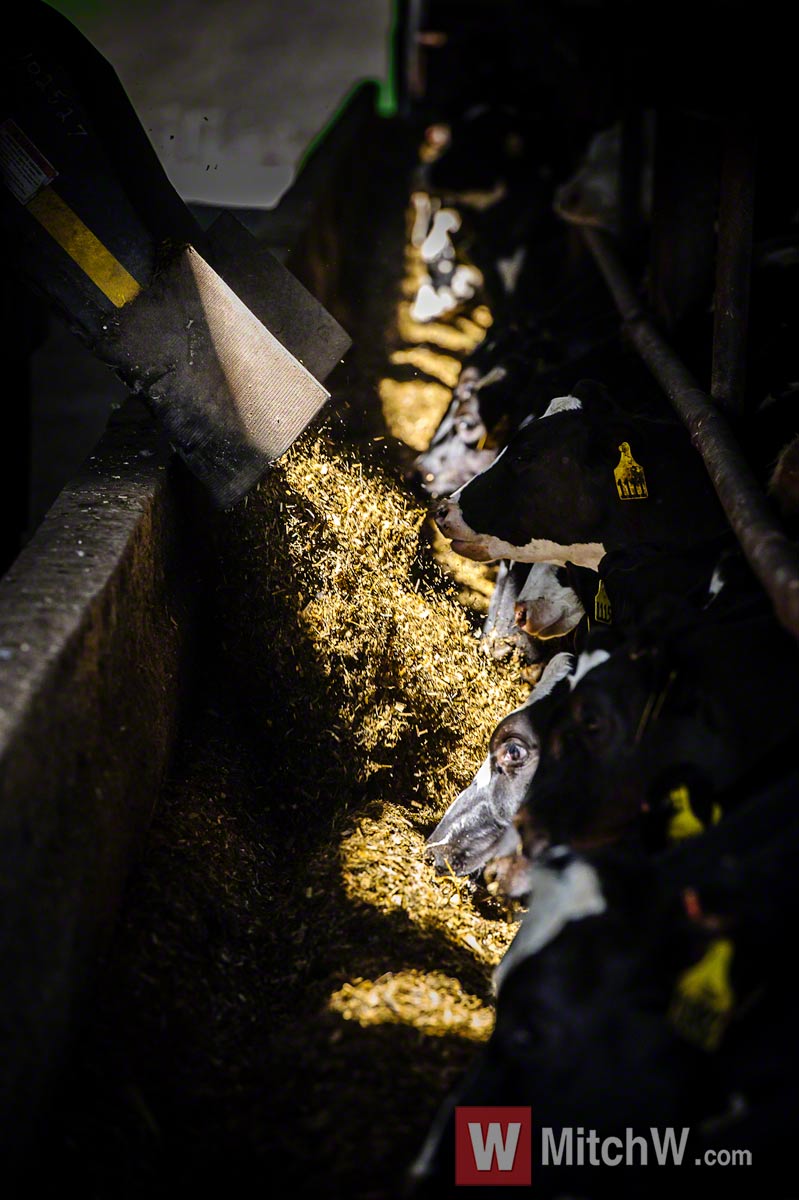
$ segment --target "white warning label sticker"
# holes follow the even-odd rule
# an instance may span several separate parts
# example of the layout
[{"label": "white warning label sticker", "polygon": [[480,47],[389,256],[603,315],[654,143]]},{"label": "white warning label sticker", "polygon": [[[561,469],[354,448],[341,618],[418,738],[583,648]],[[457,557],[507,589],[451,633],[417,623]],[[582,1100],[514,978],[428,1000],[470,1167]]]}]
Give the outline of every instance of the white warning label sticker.
[{"label": "white warning label sticker", "polygon": [[7,119],[0,124],[0,174],[6,186],[18,201],[25,205],[45,186],[52,182],[59,172],[55,169],[12,119]]}]

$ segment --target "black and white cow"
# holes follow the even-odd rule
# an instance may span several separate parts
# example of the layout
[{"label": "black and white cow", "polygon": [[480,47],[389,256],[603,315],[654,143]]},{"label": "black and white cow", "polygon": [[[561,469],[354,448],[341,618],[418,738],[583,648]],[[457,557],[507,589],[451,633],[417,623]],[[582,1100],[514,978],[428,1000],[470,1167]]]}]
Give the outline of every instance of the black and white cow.
[{"label": "black and white cow", "polygon": [[520,594],[532,569],[528,564],[503,561],[499,564],[494,588],[481,632],[480,648],[483,653],[500,661],[516,651],[528,664],[545,660],[548,656],[541,653],[540,646],[522,627],[515,618]]},{"label": "black and white cow", "polygon": [[524,419],[541,416],[566,377],[570,382],[588,372],[609,372],[612,360],[608,355],[617,349],[615,332],[593,325],[583,333],[578,327],[569,337],[557,337],[538,321],[514,321],[498,329],[492,328],[486,337],[465,360],[449,406],[433,436],[429,448],[418,455],[415,464],[422,487],[432,497],[449,495],[493,462]]},{"label": "black and white cow", "polygon": [[430,496],[437,497],[448,495],[478,472],[491,464],[523,418],[545,408],[539,389],[530,390],[540,359],[536,356],[542,339],[537,330],[515,325],[503,330],[490,330],[487,336],[465,361],[450,404],[432,438],[428,449],[418,455],[415,463],[421,485]]},{"label": "black and white cow", "polygon": [[481,632],[480,649],[488,656],[500,661],[515,652],[527,663],[545,663],[558,651],[579,649],[589,625],[581,599],[570,585],[569,577],[582,571],[592,581],[588,584],[591,600],[586,597],[585,604],[592,603],[598,587],[595,572],[569,564],[565,569],[544,563],[531,564],[502,560],[499,565],[496,582]]},{"label": "black and white cow", "polygon": [[568,395],[555,397],[540,418],[523,424],[493,464],[433,508],[434,520],[457,553],[480,562],[499,559],[560,564],[570,562],[595,569],[607,551],[647,541],[660,544],[687,544],[722,532],[727,525],[703,464],[683,426],[674,420],[653,418],[620,410],[602,383],[582,379]]},{"label": "black and white cow", "polygon": [[[492,463],[524,419],[543,414],[552,397],[582,376],[598,375],[613,382],[615,363],[619,355],[618,319],[607,303],[607,295],[598,293],[595,278],[584,279],[582,269],[574,268],[566,276],[573,276],[559,300],[551,281],[546,285],[546,305],[516,304],[508,314],[497,317],[482,342],[466,357],[449,407],[434,434],[429,447],[415,459],[421,486],[432,496],[447,496]],[[551,280],[552,273],[545,261],[541,266],[542,280]]]},{"label": "black and white cow", "polygon": [[595,573],[588,568],[577,568],[571,563],[561,568],[545,562],[532,564],[515,603],[514,619],[518,627],[532,637],[544,641],[563,638],[574,632],[581,623],[585,624],[588,603],[574,585],[576,572],[589,573],[595,598],[598,586]]},{"label": "black and white cow", "polygon": [[[721,579],[716,567],[720,554],[733,538],[728,534],[684,553],[647,546],[612,553],[603,559],[599,573],[569,564],[565,568],[533,563],[523,590],[527,597],[516,605],[531,616],[537,637],[555,641],[582,629],[581,646],[591,633],[591,649],[578,660],[581,674],[606,660],[623,635],[662,592],[673,593],[683,603],[693,596],[698,612],[703,601],[711,599],[710,585],[717,596]],[[430,839],[428,852],[440,868],[466,874],[488,866],[488,880],[497,882],[506,895],[517,898],[524,892],[524,862],[518,862],[516,835],[510,836],[509,817],[520,808],[519,796],[525,796],[525,810],[534,808],[535,774],[541,736],[546,734],[575,681],[568,668],[570,654],[558,651],[551,660],[525,706],[503,719],[492,734],[490,753],[472,784],[458,797]],[[682,828],[708,816],[711,810],[694,787],[693,809],[682,817]],[[580,768],[590,770],[590,758],[580,761]],[[574,821],[576,815],[567,808],[564,816]],[[536,844],[547,840],[539,829]],[[631,817],[626,808],[622,811],[625,824]],[[552,688],[552,680],[565,680],[564,684]],[[529,853],[536,838],[528,834]],[[588,799],[592,790],[588,784],[583,790]],[[547,695],[548,703],[536,706]],[[571,637],[568,649],[576,648]],[[512,754],[512,763],[503,760]]]},{"label": "black and white cow", "polygon": [[547,665],[524,705],[504,717],[492,733],[487,756],[470,784],[459,794],[425,843],[426,857],[434,863],[439,873],[451,872],[457,875],[467,875],[479,872],[498,851],[499,846],[521,803],[538,764],[539,740],[537,725],[573,667],[573,656],[563,653],[554,657]]},{"label": "black and white cow", "polygon": [[[564,847],[554,847],[530,868],[530,907],[496,974],[496,1022],[492,1036],[454,1093],[445,1102],[411,1171],[412,1196],[454,1196],[455,1107],[525,1106],[532,1109],[535,1134],[533,1165],[535,1194],[546,1197],[607,1195],[595,1170],[587,1179],[577,1163],[549,1166],[539,1149],[543,1126],[552,1130],[557,1145],[564,1129],[608,1136],[648,1133],[649,1127],[679,1126],[688,1123],[680,1104],[701,1063],[702,1051],[681,1039],[668,1022],[667,1011],[677,972],[672,924],[659,914],[651,864],[639,857],[627,857],[606,869]],[[636,1175],[637,1193],[623,1170],[608,1171],[613,1195],[640,1198],[644,1181]],[[690,961],[681,944],[680,963]],[[503,1194],[498,1190],[486,1189],[488,1196]]]},{"label": "black and white cow", "polygon": [[[454,1195],[455,1107],[530,1106],[534,1118],[534,1192],[543,1196],[666,1197],[701,1182],[689,1174],[706,1148],[735,1146],[788,1164],[793,1154],[793,1114],[799,1091],[795,1060],[799,1047],[785,934],[799,916],[797,775],[795,769],[760,782],[728,821],[661,854],[650,856],[637,847],[581,854],[566,846],[554,846],[529,867],[529,908],[495,976],[497,1016],[492,1038],[442,1107],[411,1170],[411,1196]],[[633,1159],[640,1170],[618,1166],[602,1171],[586,1157],[548,1165],[539,1152],[544,1127],[551,1130],[557,1146],[564,1130],[613,1138],[643,1135],[651,1153]],[[652,1128],[690,1129],[689,1152],[680,1168],[656,1165],[651,1142]],[[739,1196],[749,1195],[753,1174],[747,1168]]]},{"label": "black and white cow", "polygon": [[570,562],[561,567],[546,563],[529,564],[502,559],[482,635],[481,646],[485,653],[499,659],[516,650],[529,662],[544,661],[559,649],[580,652],[591,629],[612,626],[617,633],[632,629],[650,604],[665,592],[681,596],[700,609],[710,600],[710,587],[716,565],[737,558],[737,544],[730,530],[719,536],[687,547],[655,546],[646,543],[609,552],[602,559],[596,571]]},{"label": "black and white cow", "polygon": [[485,279],[492,308],[496,316],[514,293],[531,239],[557,227],[551,209],[553,182],[561,162],[556,141],[541,122],[510,107],[476,104],[458,119],[451,122],[442,150],[423,170],[424,187],[458,209],[464,215],[464,233],[462,243],[470,260],[476,265]]},{"label": "black and white cow", "polygon": [[716,537],[685,547],[659,546],[646,543],[613,551],[605,555],[596,571],[570,563],[561,568],[546,564],[533,564],[519,593],[515,609],[515,618],[520,629],[539,640],[549,640],[571,635],[568,649],[581,650],[590,630],[598,626],[612,626],[617,632],[630,630],[654,601],[666,592],[688,600],[701,610],[710,599],[710,585],[716,565],[737,552],[737,544],[730,530]]},{"label": "black and white cow", "polygon": [[770,603],[735,558],[725,558],[709,583],[714,597],[701,611],[677,593],[663,596],[646,611],[637,629],[625,635],[592,631],[579,658],[568,690],[548,712],[534,785],[529,787],[517,819],[526,854],[531,857],[547,842],[565,842],[582,849],[634,837],[652,848],[700,829],[719,817],[721,795],[733,802],[735,785],[764,770],[771,755],[784,754],[799,734],[799,647],[775,620]]}]

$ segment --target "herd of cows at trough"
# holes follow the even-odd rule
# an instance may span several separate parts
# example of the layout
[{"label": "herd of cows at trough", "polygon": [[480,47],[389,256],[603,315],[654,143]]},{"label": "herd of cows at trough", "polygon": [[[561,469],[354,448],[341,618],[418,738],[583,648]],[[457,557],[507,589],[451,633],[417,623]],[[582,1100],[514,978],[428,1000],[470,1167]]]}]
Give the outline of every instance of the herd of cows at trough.
[{"label": "herd of cows at trough", "polygon": [[[790,1156],[797,1088],[789,938],[795,912],[797,648],[741,554],[690,437],[625,336],[606,285],[584,245],[580,223],[617,231],[618,127],[568,142],[561,124],[542,148],[519,110],[463,106],[463,115],[421,127],[377,120],[353,149],[355,187],[322,217],[297,275],[333,276],[334,310],[354,342],[331,381],[332,402],[243,502],[213,522],[211,580],[196,575],[208,598],[176,750],[38,1153],[24,1160],[27,1194],[76,1189],[96,1197],[281,1193],[358,1200],[417,1200],[464,1194],[455,1172],[465,1116],[476,1115],[489,1153],[491,1111],[505,1110],[492,1162],[507,1163],[519,1109],[532,1118],[532,1195],[568,1200],[700,1195],[796,1197]],[[752,468],[792,540],[797,530],[796,305],[790,301],[799,258],[781,194],[760,209],[753,264],[746,418],[738,431]],[[674,344],[704,387],[713,312],[701,311]],[[653,203],[645,170],[641,211]]]},{"label": "herd of cows at trough", "polygon": [[[479,105],[446,123],[429,125],[414,183],[411,237],[426,270],[410,309],[416,322],[447,322],[477,292],[489,301],[494,320],[480,344],[466,356],[449,405],[429,445],[415,460],[415,484],[429,497],[432,519],[457,556],[499,567],[481,639],[485,654],[532,664],[539,677],[522,707],[499,713],[481,767],[426,838],[425,855],[442,876],[465,876],[524,910],[518,932],[494,974],[496,1022],[492,1036],[440,1111],[410,1173],[413,1196],[448,1194],[454,1183],[456,1109],[461,1106],[531,1106],[534,1134],[533,1185],[539,1196],[664,1195],[696,1183],[694,1169],[708,1150],[750,1151],[751,1167],[724,1174],[725,1192],[748,1194],[758,1169],[774,1174],[770,1195],[781,1195],[797,1108],[796,1036],[787,941],[799,899],[797,773],[792,754],[799,732],[798,649],[744,558],[688,433],[623,334],[612,298],[580,236],[581,223],[617,233],[619,127],[601,130],[567,172],[547,160],[522,113]],[[799,460],[795,290],[799,274],[799,237],[790,223],[764,229],[754,244],[746,419],[739,432],[752,469],[791,538],[799,534]],[[680,1168],[593,1165],[538,1162],[535,1129],[609,1137],[690,1128],[689,1154]],[[702,381],[713,321],[709,308],[681,333],[680,351]],[[641,211],[651,206],[651,179],[643,170]]]}]

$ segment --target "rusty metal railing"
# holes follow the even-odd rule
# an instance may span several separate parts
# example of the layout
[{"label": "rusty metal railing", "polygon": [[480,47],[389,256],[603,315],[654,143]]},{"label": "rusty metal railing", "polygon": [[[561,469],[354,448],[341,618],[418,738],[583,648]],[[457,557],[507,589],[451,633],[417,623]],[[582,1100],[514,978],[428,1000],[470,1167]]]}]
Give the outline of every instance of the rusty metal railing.
[{"label": "rusty metal railing", "polygon": [[[723,412],[705,392],[656,328],[638,298],[627,273],[609,238],[597,229],[582,227],[583,236],[606,282],[618,308],[627,334],[689,431],[691,441],[703,459],[711,481],[746,558],[773,603],[777,618],[791,634],[799,639],[799,551],[785,534],[751,469]],[[737,363],[729,368],[730,376],[738,374]]]}]

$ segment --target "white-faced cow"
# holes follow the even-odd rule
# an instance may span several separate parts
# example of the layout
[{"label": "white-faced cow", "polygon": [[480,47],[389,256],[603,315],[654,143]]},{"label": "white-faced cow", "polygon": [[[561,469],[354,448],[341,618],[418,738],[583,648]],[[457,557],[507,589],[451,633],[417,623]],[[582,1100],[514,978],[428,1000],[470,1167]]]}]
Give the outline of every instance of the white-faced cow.
[{"label": "white-faced cow", "polygon": [[478,872],[495,856],[534,775],[538,764],[539,738],[536,725],[573,667],[573,657],[566,652],[554,657],[547,665],[525,704],[504,717],[498,724],[491,737],[487,756],[471,783],[454,801],[426,842],[426,856],[434,862],[438,871],[466,875]]},{"label": "white-faced cow", "polygon": [[734,535],[727,531],[717,537],[685,547],[661,546],[644,543],[612,551],[603,557],[597,571],[570,563],[562,567],[539,563],[532,565],[516,600],[515,618],[519,628],[535,639],[547,641],[571,635],[568,648],[580,651],[591,628],[611,626],[621,632],[632,629],[650,605],[666,592],[688,600],[699,610],[711,599],[710,583],[717,566],[731,557],[739,557]]},{"label": "white-faced cow", "polygon": [[[586,616],[586,608],[578,592],[572,585],[568,567],[557,567],[548,563],[536,563],[531,566],[515,604],[514,618],[518,627],[532,637],[543,641],[562,638],[574,631]],[[594,581],[595,594],[599,585]],[[595,581],[595,572],[590,574]]]}]

